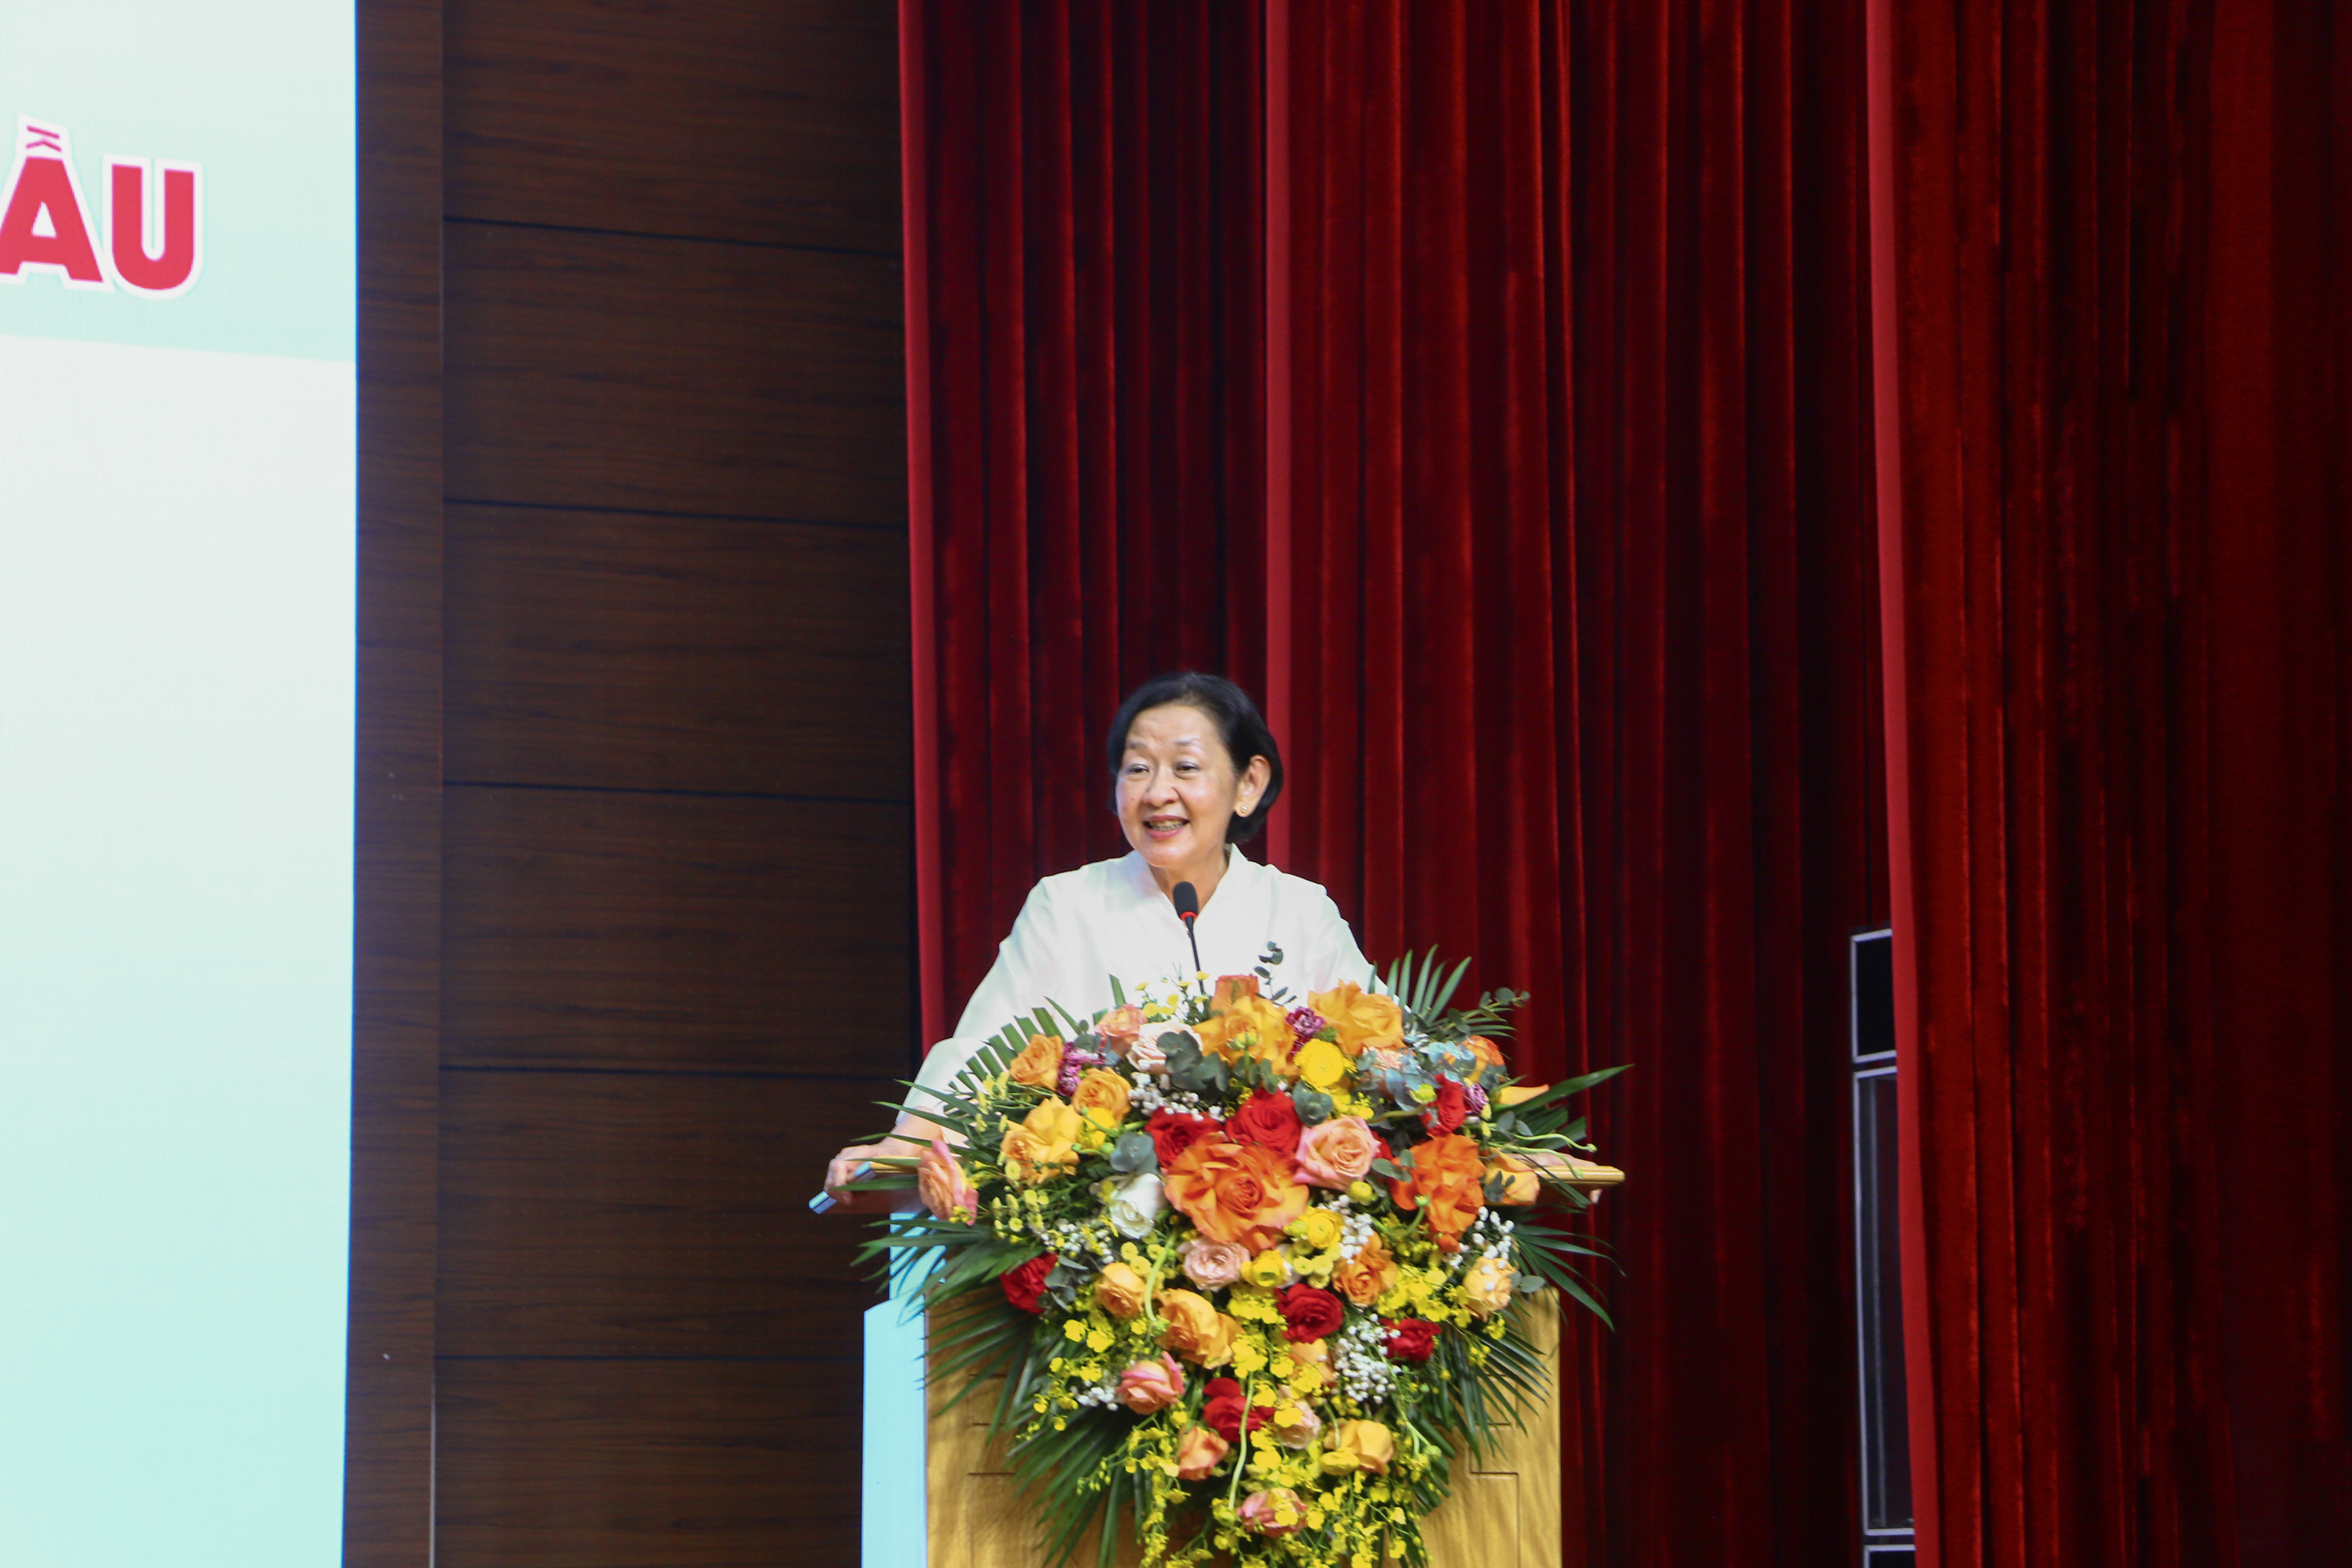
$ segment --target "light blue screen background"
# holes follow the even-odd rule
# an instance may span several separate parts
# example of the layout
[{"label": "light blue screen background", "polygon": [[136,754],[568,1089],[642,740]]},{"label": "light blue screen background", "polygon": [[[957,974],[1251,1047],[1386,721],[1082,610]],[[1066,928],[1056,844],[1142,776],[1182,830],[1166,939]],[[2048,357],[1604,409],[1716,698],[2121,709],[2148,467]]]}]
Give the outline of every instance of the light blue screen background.
[{"label": "light blue screen background", "polygon": [[0,1568],[327,1568],[340,1560],[350,1112],[354,500],[352,29],[350,5],[255,0],[9,0],[0,6],[0,130],[25,114],[68,129],[85,195],[100,201],[107,154],[202,163],[205,185],[204,274],[179,300],[69,292],[47,275],[0,287]]}]

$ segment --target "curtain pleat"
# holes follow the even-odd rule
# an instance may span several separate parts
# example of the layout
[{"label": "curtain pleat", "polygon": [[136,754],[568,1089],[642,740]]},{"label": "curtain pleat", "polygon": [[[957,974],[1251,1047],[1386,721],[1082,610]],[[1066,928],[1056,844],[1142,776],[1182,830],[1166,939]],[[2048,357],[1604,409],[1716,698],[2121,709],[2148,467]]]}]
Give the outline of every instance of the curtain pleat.
[{"label": "curtain pleat", "polygon": [[1885,910],[1864,210],[1862,13],[1858,5],[1394,5],[1296,0],[1287,7],[1292,451],[1272,476],[1290,504],[1290,860],[1331,888],[1375,952],[1429,943],[1478,958],[1472,983],[1531,989],[1520,1059],[1540,1074],[1633,1059],[1636,1070],[1601,1096],[1597,1135],[1638,1175],[1598,1212],[1628,1271],[1609,1283],[1619,1331],[1581,1326],[1572,1347],[1569,1561],[1634,1564],[1845,1561],[1855,1553],[1845,939]]},{"label": "curtain pleat", "polygon": [[2351,36],[2328,7],[2180,0],[1874,4],[1887,202],[1877,231],[1889,377],[1889,629],[1906,1147],[1906,1241],[1923,1561],[1948,1568],[2108,1563],[2273,1567],[2341,1558],[2352,1536],[2345,1352],[2347,1310],[2352,832],[2343,825],[2352,656],[2344,367],[2352,363]]}]

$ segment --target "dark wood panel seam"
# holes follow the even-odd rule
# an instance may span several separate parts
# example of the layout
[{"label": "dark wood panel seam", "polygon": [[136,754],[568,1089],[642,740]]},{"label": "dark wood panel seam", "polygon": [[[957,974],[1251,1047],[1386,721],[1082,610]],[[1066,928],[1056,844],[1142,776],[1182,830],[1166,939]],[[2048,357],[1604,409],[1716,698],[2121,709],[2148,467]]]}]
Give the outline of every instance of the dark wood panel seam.
[{"label": "dark wood panel seam", "polygon": [[862,1364],[862,1356],[720,1354],[540,1354],[536,1353],[494,1354],[449,1353],[436,1357],[442,1363],[515,1363],[776,1364]]},{"label": "dark wood panel seam", "polygon": [[898,261],[903,253],[896,249],[879,250],[777,241],[761,241],[726,237],[539,223],[444,214],[444,222],[475,227],[567,234],[587,237],[678,242],[769,251],[782,251],[873,258]]},{"label": "dark wood panel seam", "polygon": [[500,790],[574,795],[720,800],[735,800],[814,805],[904,805],[910,804],[907,795],[821,795],[754,792],[708,791],[656,787],[476,780],[444,779],[443,789]]},{"label": "dark wood panel seam", "polygon": [[568,1063],[444,1062],[438,1068],[444,1073],[568,1076],[608,1076],[672,1079],[694,1079],[848,1083],[869,1081],[898,1081],[884,1068],[862,1073],[817,1073],[755,1068],[675,1068],[624,1066],[593,1066]]},{"label": "dark wood panel seam", "polygon": [[358,279],[356,760],[350,1279],[343,1552],[345,1568],[425,1568],[434,1559],[435,1389],[442,868],[443,446],[442,9],[437,0],[361,0],[355,14]]},{"label": "dark wood panel seam", "polygon": [[592,515],[722,521],[798,527],[814,527],[905,535],[907,524],[902,521],[874,522],[832,518],[640,508],[563,501],[534,501],[448,496],[444,498],[446,505],[488,510],[561,512]]}]

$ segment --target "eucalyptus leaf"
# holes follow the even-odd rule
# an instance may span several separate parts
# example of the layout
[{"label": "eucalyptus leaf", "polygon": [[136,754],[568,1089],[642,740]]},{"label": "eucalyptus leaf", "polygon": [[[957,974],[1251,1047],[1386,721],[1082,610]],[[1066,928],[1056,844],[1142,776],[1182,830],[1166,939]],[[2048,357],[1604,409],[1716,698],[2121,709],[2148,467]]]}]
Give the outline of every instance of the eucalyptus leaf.
[{"label": "eucalyptus leaf", "polygon": [[1113,1171],[1125,1174],[1133,1174],[1158,1170],[1156,1148],[1151,1138],[1144,1131],[1131,1131],[1120,1135],[1113,1145],[1108,1163]]}]

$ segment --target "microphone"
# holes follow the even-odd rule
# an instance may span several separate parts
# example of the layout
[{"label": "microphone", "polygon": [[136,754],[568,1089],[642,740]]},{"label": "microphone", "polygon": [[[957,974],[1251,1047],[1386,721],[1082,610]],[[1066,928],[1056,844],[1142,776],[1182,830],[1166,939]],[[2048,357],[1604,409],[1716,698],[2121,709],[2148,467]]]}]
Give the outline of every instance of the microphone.
[{"label": "microphone", "polygon": [[1177,914],[1185,928],[1191,945],[1196,975],[1202,971],[1198,950],[1195,924],[1200,912],[1200,900],[1194,885],[1190,880],[1178,882],[1171,890],[1171,899]]}]

